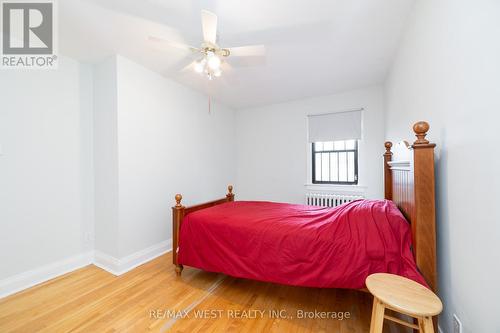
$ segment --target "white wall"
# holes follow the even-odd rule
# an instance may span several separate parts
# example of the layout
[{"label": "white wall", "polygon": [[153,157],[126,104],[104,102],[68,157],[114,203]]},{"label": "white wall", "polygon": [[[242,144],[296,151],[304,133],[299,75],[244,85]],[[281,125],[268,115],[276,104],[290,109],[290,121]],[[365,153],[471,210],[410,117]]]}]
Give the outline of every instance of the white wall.
[{"label": "white wall", "polygon": [[93,226],[92,168],[91,147],[92,125],[92,91],[91,68],[61,56],[58,70],[50,71],[3,71],[0,75],[0,144],[3,148],[3,153],[0,157],[0,280],[36,268],[92,250],[92,244],[85,241],[85,234],[92,232]]},{"label": "white wall", "polygon": [[235,189],[238,199],[269,200],[304,204],[305,184],[311,182],[311,176],[308,168],[309,152],[309,144],[307,140],[307,115],[341,111],[359,108],[364,108],[363,117],[363,136],[359,148],[359,186],[366,186],[366,195],[370,198],[383,197],[382,168],[382,155],[384,151],[384,104],[382,86],[363,89],[332,95],[300,100],[254,108],[238,110],[236,118],[237,146],[237,185]]},{"label": "white wall", "polygon": [[117,233],[118,234],[118,143],[117,116],[117,64],[114,56],[93,67],[94,91],[93,143],[95,198],[95,249],[114,257],[119,257]]},{"label": "white wall", "polygon": [[500,116],[500,1],[482,0],[474,1],[456,0],[417,0],[414,12],[401,44],[387,84],[387,139],[408,138],[411,124],[418,120],[428,120],[431,126],[429,138],[437,143],[436,177],[437,182],[438,270],[440,295],[445,304],[440,323],[444,332],[452,332],[452,314],[456,313],[461,318],[465,332],[500,332],[500,324],[498,300],[500,289],[498,282],[500,274],[500,252],[497,247],[500,234],[500,214],[497,208],[500,195],[500,184],[498,173],[500,166],[498,128]]},{"label": "white wall", "polygon": [[[111,265],[129,256],[155,246],[165,247],[171,239],[171,208],[175,203],[174,197],[176,193],[182,193],[186,205],[197,203],[225,196],[227,187],[235,178],[235,154],[234,115],[232,110],[216,103],[212,104],[212,113],[208,114],[208,101],[207,97],[161,76],[121,56],[115,56],[95,68],[95,102],[94,133],[96,197],[96,249],[99,257],[111,258],[105,265]],[[114,267],[117,272],[131,267]]]},{"label": "white wall", "polygon": [[0,297],[90,263],[95,248],[97,264],[108,264],[111,271],[119,273],[166,249],[171,238],[171,207],[174,203],[174,195],[179,192],[185,196],[183,203],[190,204],[225,196],[227,185],[235,180],[235,154],[234,115],[232,110],[216,103],[212,104],[212,114],[208,114],[207,97],[175,83],[118,55],[92,67],[61,56],[58,71],[3,71],[0,77],[0,144],[2,151],[0,158]]},{"label": "white wall", "polygon": [[208,97],[163,77],[123,57],[117,57],[118,90],[118,142],[119,194],[119,253],[122,257],[171,238],[171,207],[175,204],[174,195],[182,192],[184,204],[193,204],[226,196],[228,184],[235,180],[234,115],[232,110],[216,103],[212,107],[212,114],[208,114]]}]

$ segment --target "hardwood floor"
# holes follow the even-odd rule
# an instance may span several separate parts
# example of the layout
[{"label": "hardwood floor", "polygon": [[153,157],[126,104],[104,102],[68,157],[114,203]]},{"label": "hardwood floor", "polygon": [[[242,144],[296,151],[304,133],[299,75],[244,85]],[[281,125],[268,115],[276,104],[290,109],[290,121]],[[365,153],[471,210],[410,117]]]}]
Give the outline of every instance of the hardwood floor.
[{"label": "hardwood floor", "polygon": [[[93,265],[88,266],[0,300],[0,332],[204,332],[368,332],[371,313],[372,296],[360,291],[292,287],[248,280],[238,279],[185,267],[181,277],[175,275],[171,262],[171,254],[168,253],[121,276],[117,277]],[[348,312],[350,318],[338,319],[298,318],[300,311],[311,311],[310,316],[316,311],[330,312],[330,317]],[[386,322],[384,332],[400,332],[398,328]],[[175,318],[169,318],[173,313],[182,315]],[[183,311],[188,311],[186,316]]]}]

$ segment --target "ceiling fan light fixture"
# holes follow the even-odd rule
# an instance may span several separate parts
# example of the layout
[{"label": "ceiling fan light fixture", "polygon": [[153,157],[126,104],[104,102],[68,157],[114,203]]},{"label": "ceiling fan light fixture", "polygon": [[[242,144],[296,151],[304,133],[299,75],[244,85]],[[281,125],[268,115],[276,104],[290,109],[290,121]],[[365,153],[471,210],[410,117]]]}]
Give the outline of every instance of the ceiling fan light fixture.
[{"label": "ceiling fan light fixture", "polygon": [[218,55],[212,51],[205,51],[203,58],[199,59],[200,60],[195,61],[193,67],[194,71],[200,74],[205,74],[209,80],[213,80],[216,77],[220,77],[222,73],[220,66],[221,66],[222,62]]},{"label": "ceiling fan light fixture", "polygon": [[221,61],[219,57],[213,53],[207,55],[207,64],[209,68],[215,71],[215,70],[219,69],[220,65],[221,65]]}]

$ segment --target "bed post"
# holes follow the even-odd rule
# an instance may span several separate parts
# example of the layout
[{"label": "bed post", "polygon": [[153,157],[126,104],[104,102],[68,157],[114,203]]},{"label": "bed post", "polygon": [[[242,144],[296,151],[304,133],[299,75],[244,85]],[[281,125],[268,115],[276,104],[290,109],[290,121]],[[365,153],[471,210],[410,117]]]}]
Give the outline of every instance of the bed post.
[{"label": "bed post", "polygon": [[175,206],[172,209],[172,229],[173,227],[172,236],[172,260],[175,267],[175,271],[179,276],[183,269],[183,265],[179,264],[178,260],[179,240],[179,234],[183,219],[186,215],[196,211],[214,206],[228,202],[233,202],[235,196],[233,192],[233,186],[228,184],[228,192],[224,198],[219,199],[204,203],[192,206],[186,207],[181,204],[182,196],[181,194],[176,194],[175,198],[176,202]]},{"label": "bed post", "polygon": [[435,188],[434,159],[434,152],[435,144],[429,142],[426,138],[427,133],[430,127],[427,122],[419,121],[413,125],[413,130],[417,138],[411,146],[405,141],[398,143],[394,148],[390,142],[385,143],[386,151],[384,155],[385,198],[393,201],[411,224],[414,256],[417,266],[430,287],[433,291],[437,292],[436,251]]},{"label": "bed post", "polygon": [[430,142],[425,138],[430,125],[427,122],[421,121],[414,124],[413,129],[417,138],[413,145],[414,173],[415,215],[415,234],[416,262],[433,291],[437,291],[436,242],[435,209],[435,186],[434,163],[434,149],[436,145]]},{"label": "bed post", "polygon": [[176,205],[172,209],[172,215],[173,219],[172,223],[173,227],[172,236],[173,241],[172,254],[173,263],[175,266],[175,271],[177,275],[181,274],[183,267],[182,265],[178,264],[177,256],[179,235],[180,228],[185,211],[185,206],[181,205],[182,195],[177,193],[175,197]]},{"label": "bed post", "polygon": [[232,193],[233,187],[232,185],[228,185],[228,193],[226,195],[226,200],[229,202],[233,202],[234,200],[234,193]]},{"label": "bed post", "polygon": [[386,151],[384,154],[384,183],[385,195],[385,199],[390,200],[392,200],[392,174],[391,169],[388,163],[392,160],[392,154],[391,150],[392,144],[390,141],[386,141],[385,144]]}]

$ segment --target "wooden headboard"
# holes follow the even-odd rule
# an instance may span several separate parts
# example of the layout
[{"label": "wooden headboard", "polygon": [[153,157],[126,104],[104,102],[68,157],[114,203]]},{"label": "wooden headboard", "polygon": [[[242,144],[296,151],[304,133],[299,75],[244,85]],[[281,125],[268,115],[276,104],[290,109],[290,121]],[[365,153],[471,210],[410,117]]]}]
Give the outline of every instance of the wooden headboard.
[{"label": "wooden headboard", "polygon": [[416,122],[413,127],[417,140],[410,146],[405,140],[393,146],[391,142],[385,142],[384,167],[385,198],[394,201],[411,225],[413,240],[413,250],[418,268],[433,291],[437,291],[436,244],[435,203],[434,144],[425,139],[430,126],[426,121]]}]

